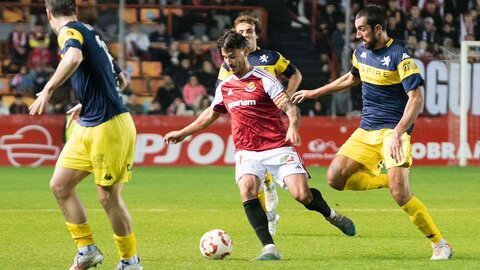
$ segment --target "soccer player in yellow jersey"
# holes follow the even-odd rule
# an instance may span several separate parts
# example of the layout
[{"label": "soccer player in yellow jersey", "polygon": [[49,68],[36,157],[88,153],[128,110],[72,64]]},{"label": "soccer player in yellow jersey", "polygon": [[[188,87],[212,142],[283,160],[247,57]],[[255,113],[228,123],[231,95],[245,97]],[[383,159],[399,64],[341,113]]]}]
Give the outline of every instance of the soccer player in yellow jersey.
[{"label": "soccer player in yellow jersey", "polygon": [[[409,169],[412,164],[412,158],[410,138],[414,123],[423,105],[423,80],[415,63],[402,44],[388,37],[386,30],[386,18],[381,8],[374,6],[368,6],[357,13],[355,20],[356,35],[362,42],[355,51],[352,57],[352,70],[329,84],[314,90],[303,90],[293,94],[292,101],[298,103],[306,99],[314,99],[320,96],[342,90],[362,83],[363,108],[360,126],[342,146],[328,168],[327,177],[329,185],[338,190],[365,190],[389,187],[392,196],[397,203],[408,215],[411,221],[431,243],[433,251],[432,260],[446,260],[452,256],[452,249],[448,242],[443,238],[423,203],[411,192],[409,184]],[[380,170],[385,165],[388,174],[381,174]]]},{"label": "soccer player in yellow jersey", "polygon": [[[250,52],[247,58],[251,66],[255,66],[265,70],[274,76],[281,74],[289,79],[285,90],[290,97],[296,91],[301,82],[302,78],[300,71],[277,51],[260,49],[257,45],[257,40],[260,36],[262,31],[260,23],[257,18],[247,15],[240,15],[235,20],[233,30],[246,38],[248,42],[248,48]],[[270,173],[267,173],[264,182],[264,187],[259,194],[259,198],[262,205],[267,214],[269,231],[272,236],[276,234],[276,226],[280,216],[275,211],[278,204],[278,196],[275,188],[275,184]],[[218,75],[217,85],[233,73],[224,61]]]},{"label": "soccer player in yellow jersey", "polygon": [[53,75],[30,107],[30,115],[43,113],[54,90],[71,77],[72,87],[80,105],[69,111],[73,118],[79,118],[70,137],[58,158],[50,186],[65,217],[67,227],[76,243],[78,251],[70,270],[81,270],[93,267],[102,262],[104,256],[94,242],[91,228],[87,222],[85,210],[75,190],[76,186],[90,174],[94,174],[99,199],[109,219],[114,232],[114,239],[121,259],[115,270],[143,270],[136,252],[136,238],[133,232],[131,218],[121,194],[124,182],[129,181],[132,169],[136,131],[133,119],[122,102],[120,92],[126,85],[126,79],[110,55],[104,42],[90,25],[77,21],[75,0],[46,0],[47,17],[53,30],[58,34],[58,41],[61,51],[62,59]]}]

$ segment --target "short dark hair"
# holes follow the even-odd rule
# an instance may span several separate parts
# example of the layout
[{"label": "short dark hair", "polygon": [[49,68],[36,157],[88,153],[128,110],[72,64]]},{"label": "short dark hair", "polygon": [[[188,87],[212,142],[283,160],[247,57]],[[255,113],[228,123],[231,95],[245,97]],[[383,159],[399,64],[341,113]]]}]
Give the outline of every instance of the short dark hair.
[{"label": "short dark hair", "polygon": [[259,37],[262,32],[261,25],[258,19],[249,15],[246,14],[242,14],[237,17],[234,22],[234,29],[238,24],[242,23],[245,23],[256,26],[255,27],[255,32]]},{"label": "short dark hair", "polygon": [[357,19],[361,17],[367,17],[367,24],[371,26],[373,30],[377,24],[382,26],[383,30],[386,30],[387,24],[387,19],[382,8],[378,6],[374,5],[369,5],[361,10],[357,13],[355,18]]},{"label": "short dark hair", "polygon": [[217,46],[221,49],[223,49],[227,51],[232,51],[237,49],[241,49],[248,48],[248,43],[246,38],[242,35],[231,30],[228,30],[222,35],[218,38],[217,42]]},{"label": "short dark hair", "polygon": [[51,12],[53,16],[68,16],[75,15],[76,13],[76,4],[75,0],[45,0],[45,5],[47,9]]}]

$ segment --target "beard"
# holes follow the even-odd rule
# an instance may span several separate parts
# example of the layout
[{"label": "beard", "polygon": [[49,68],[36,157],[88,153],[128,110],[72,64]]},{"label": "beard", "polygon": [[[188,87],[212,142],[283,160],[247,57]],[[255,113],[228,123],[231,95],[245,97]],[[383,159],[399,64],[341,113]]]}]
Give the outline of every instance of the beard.
[{"label": "beard", "polygon": [[365,42],[364,40],[364,43],[365,47],[369,50],[371,50],[375,48],[377,41],[376,37],[374,36],[372,36],[371,40],[369,42]]}]

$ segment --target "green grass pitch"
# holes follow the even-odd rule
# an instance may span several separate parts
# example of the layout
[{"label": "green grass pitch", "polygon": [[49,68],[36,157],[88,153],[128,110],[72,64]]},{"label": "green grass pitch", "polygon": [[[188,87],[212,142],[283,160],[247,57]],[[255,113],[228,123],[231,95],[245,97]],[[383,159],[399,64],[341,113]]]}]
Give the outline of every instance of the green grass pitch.
[{"label": "green grass pitch", "polygon": [[[430,262],[431,251],[429,241],[410,223],[406,214],[398,208],[386,189],[362,192],[339,192],[327,186],[325,180],[325,168],[317,167],[308,168],[313,178],[309,185],[320,189],[331,206],[353,219],[357,227],[357,236],[347,237],[317,214],[309,211],[291,198],[288,192],[279,189],[280,202],[278,212],[281,216],[275,241],[284,259],[276,262],[257,262],[250,260],[260,253],[261,246],[247,220],[233,179],[234,169],[230,167],[136,167],[134,172],[133,180],[125,186],[124,196],[133,218],[138,244],[138,252],[146,269],[345,269],[480,269],[480,167],[459,168],[455,167],[413,167],[411,173],[411,185],[414,192],[427,206],[445,238],[450,241],[454,249],[454,258],[449,261]],[[13,168],[1,167],[0,172],[0,269],[18,270],[29,269],[68,269],[77,250],[66,229],[63,218],[47,185],[54,168]],[[77,189],[85,205],[97,244],[105,254],[105,261],[97,269],[114,269],[119,258],[112,239],[113,233],[97,199],[93,178],[89,176]],[[203,233],[214,228],[224,229],[230,234],[234,242],[234,253],[225,261],[212,261],[201,257],[198,247],[199,240]]]}]

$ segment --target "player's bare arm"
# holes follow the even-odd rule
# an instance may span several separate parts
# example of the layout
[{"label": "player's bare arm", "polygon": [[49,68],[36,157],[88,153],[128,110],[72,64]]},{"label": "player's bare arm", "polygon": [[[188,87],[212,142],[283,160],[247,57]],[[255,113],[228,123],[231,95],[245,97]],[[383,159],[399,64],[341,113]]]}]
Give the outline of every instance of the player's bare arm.
[{"label": "player's bare arm", "polygon": [[343,90],[354,86],[362,82],[361,81],[360,78],[355,76],[349,72],[348,72],[334,81],[328,84],[316,89],[312,90],[301,90],[293,94],[291,99],[293,103],[300,103],[307,99],[315,99],[319,97],[324,95],[329,94]]},{"label": "player's bare arm", "polygon": [[121,73],[118,76],[119,80],[120,88],[122,91],[127,87],[128,83],[127,79],[126,78],[124,73],[123,72],[119,72]]},{"label": "player's bare arm", "polygon": [[397,162],[401,161],[405,155],[402,150],[402,142],[401,138],[402,134],[412,126],[419,114],[422,108],[424,101],[423,94],[423,90],[422,86],[417,88],[409,91],[407,94],[409,98],[406,105],[403,115],[396,127],[394,128],[390,147],[391,153],[392,158]]},{"label": "player's bare arm", "polygon": [[301,118],[299,109],[291,102],[289,96],[284,90],[283,92],[276,96],[273,100],[277,107],[281,109],[286,114],[289,119],[289,125],[286,136],[285,141],[290,141],[293,145],[297,146],[301,145],[301,138],[299,133],[300,121]]},{"label": "player's bare arm", "polygon": [[182,129],[178,131],[174,131],[167,133],[164,137],[164,142],[167,144],[175,144],[180,142],[184,140],[188,136],[193,134],[207,127],[212,124],[216,120],[217,120],[221,113],[216,112],[210,107],[200,114],[196,120],[187,126]]},{"label": "player's bare arm", "polygon": [[54,74],[47,83],[42,91],[37,94],[37,98],[32,104],[29,108],[31,115],[40,114],[44,112],[47,105],[48,101],[54,90],[60,86],[71,76],[81,63],[83,60],[83,55],[81,50],[72,46],[65,54],[63,59],[60,62]]},{"label": "player's bare arm", "polygon": [[292,96],[294,92],[295,93],[299,86],[302,80],[302,75],[301,73],[297,68],[295,72],[289,79],[288,84],[285,91],[286,91],[289,96]]}]

